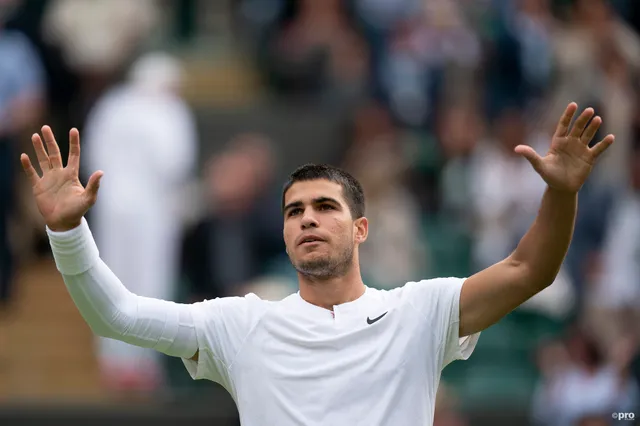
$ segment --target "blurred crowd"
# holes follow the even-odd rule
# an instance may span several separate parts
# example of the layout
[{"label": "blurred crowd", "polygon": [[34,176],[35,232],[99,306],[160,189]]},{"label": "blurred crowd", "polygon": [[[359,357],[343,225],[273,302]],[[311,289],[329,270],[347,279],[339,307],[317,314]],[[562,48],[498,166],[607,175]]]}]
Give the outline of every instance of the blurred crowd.
[{"label": "blurred crowd", "polygon": [[[336,164],[353,173],[364,185],[371,228],[368,241],[361,248],[361,263],[367,285],[390,289],[407,281],[440,276],[467,276],[504,258],[512,251],[535,217],[545,186],[528,162],[513,153],[515,145],[527,144],[544,154],[559,116],[570,100],[593,108],[605,121],[597,140],[612,132],[617,138],[583,189],[572,247],[555,284],[518,309],[533,318],[552,321],[557,327],[527,348],[537,371],[528,404],[533,425],[550,426],[610,424],[612,412],[640,412],[640,84],[640,3],[630,0],[264,0],[190,1],[65,0],[37,1],[0,0],[0,301],[10,303],[14,271],[43,238],[43,224],[39,222],[17,168],[19,152],[29,145],[28,135],[44,123],[53,124],[64,154],[68,128],[79,127],[82,137],[84,175],[98,169],[106,171],[98,202],[88,218],[104,259],[131,291],[146,296],[189,302],[252,292],[274,300],[296,290],[295,274],[288,263],[282,239],[281,179],[291,145],[318,151],[300,136],[277,138],[265,132],[239,131],[204,161],[200,158],[211,138],[195,107],[181,89],[189,80],[187,51],[197,37],[198,10],[224,20],[232,48],[258,77],[261,100],[304,110],[322,102],[344,112],[336,122],[341,138],[323,141],[325,157],[310,160]],[[164,365],[155,354],[106,339],[96,345],[107,387],[117,392],[135,390],[152,391],[168,385]],[[452,398],[446,370],[437,426],[467,425]],[[496,338],[507,341],[533,332],[522,326]]]}]

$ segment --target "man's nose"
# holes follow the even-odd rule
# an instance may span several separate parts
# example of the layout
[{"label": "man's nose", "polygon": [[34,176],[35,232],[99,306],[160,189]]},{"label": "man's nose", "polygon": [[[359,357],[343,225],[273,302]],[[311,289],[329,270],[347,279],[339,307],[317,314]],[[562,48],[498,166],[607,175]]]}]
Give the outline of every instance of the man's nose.
[{"label": "man's nose", "polygon": [[318,227],[318,222],[314,215],[313,214],[309,212],[305,212],[304,216],[302,217],[301,226],[302,229],[314,228]]}]

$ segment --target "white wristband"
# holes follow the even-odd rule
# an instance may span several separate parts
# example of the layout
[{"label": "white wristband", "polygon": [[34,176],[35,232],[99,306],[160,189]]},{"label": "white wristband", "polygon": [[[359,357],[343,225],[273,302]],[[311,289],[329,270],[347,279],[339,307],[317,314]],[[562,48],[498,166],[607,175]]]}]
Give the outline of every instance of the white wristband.
[{"label": "white wristband", "polygon": [[83,216],[81,223],[78,227],[67,231],[59,232],[53,231],[47,227],[46,231],[48,235],[50,244],[57,268],[64,275],[76,275],[84,273],[92,267],[99,258],[99,252],[88,225],[88,224]]}]

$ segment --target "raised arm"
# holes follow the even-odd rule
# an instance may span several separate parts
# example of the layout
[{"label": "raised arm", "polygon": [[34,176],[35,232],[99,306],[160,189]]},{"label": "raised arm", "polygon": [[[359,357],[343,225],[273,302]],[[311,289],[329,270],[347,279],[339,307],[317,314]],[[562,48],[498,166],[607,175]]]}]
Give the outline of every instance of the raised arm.
[{"label": "raised arm", "polygon": [[72,230],[61,232],[47,231],[57,267],[74,302],[85,321],[96,335],[123,341],[136,346],[151,348],[168,355],[189,359],[197,359],[198,344],[191,306],[157,299],[142,297],[131,293],[99,257],[98,251],[86,221],[82,219],[81,224]]},{"label": "raised arm", "polygon": [[521,145],[515,148],[516,152],[527,159],[548,185],[537,218],[511,255],[502,261],[468,278],[462,287],[460,305],[460,336],[467,336],[487,328],[543,289],[552,284],[564,260],[572,238],[577,207],[578,192],[589,175],[596,160],[614,141],[613,135],[609,135],[590,149],[589,144],[603,121],[598,117],[593,118],[594,110],[589,108],[582,113],[570,131],[570,125],[577,108],[576,103],[571,103],[562,116],[552,140],[550,151],[542,158],[530,147]]},{"label": "raised arm", "polygon": [[22,153],[21,162],[24,170],[31,182],[37,205],[47,225],[47,231],[57,267],[61,274],[72,298],[86,322],[97,335],[124,341],[133,345],[155,349],[168,355],[185,358],[198,359],[198,344],[192,306],[138,296],[128,291],[120,281],[99,257],[98,250],[87,224],[83,217],[96,200],[102,172],[96,172],[90,178],[86,188],[82,186],[78,178],[80,155],[79,132],[74,128],[70,133],[70,151],[67,167],[63,166],[59,149],[52,132],[48,126],[43,126],[42,133],[48,149],[46,151],[39,134],[33,134],[32,141],[43,176],[38,175],[27,155]]}]

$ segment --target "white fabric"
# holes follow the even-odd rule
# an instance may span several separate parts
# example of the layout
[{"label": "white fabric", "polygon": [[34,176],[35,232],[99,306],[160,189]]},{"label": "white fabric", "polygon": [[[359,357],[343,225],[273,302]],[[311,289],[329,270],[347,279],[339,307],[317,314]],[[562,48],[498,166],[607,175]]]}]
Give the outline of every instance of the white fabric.
[{"label": "white fabric", "polygon": [[[213,380],[224,386],[236,400],[243,426],[268,425],[424,425],[433,423],[435,399],[442,369],[456,359],[469,359],[480,334],[459,338],[459,300],[464,278],[443,278],[407,283],[402,287],[387,291],[367,288],[365,294],[355,301],[335,306],[330,311],[308,303],[297,292],[278,302],[265,301],[252,294],[241,297],[223,298],[185,305],[135,296],[127,290],[99,258],[87,224],[83,221],[81,227],[64,233],[48,232],[56,261],[72,296],[84,318],[96,333],[181,357],[192,378]],[[188,360],[198,349],[199,362]],[[379,318],[371,324],[367,319]]]},{"label": "white fabric", "polygon": [[47,228],[50,243],[57,267],[61,273],[70,294],[81,314],[94,333],[100,336],[120,340],[130,344],[146,348],[152,348],[168,355],[182,357],[191,357],[197,352],[197,343],[194,323],[189,305],[182,305],[167,301],[137,296],[128,291],[101,259],[87,223],[83,218],[81,226],[66,232],[54,232]]},{"label": "white fabric", "polygon": [[[98,101],[89,114],[82,139],[83,163],[87,172],[92,173],[99,169],[106,174],[101,182],[100,195],[92,211],[95,216],[110,215],[115,213],[137,215],[144,224],[160,222],[159,227],[176,227],[176,215],[181,210],[177,194],[195,173],[195,165],[197,161],[198,135],[193,113],[183,99],[168,92],[151,90],[131,84],[113,88]],[[111,233],[118,230],[109,227]]]},{"label": "white fabric", "polygon": [[[200,350],[199,361],[183,360],[193,379],[207,379],[220,383],[230,392],[237,404],[242,424],[248,426],[269,424],[280,425],[424,425],[433,423],[435,398],[442,369],[453,360],[469,358],[476,344],[479,334],[459,339],[459,300],[463,279],[444,278],[410,283],[402,287],[388,291],[367,288],[365,295],[353,302],[335,306],[332,312],[308,303],[296,293],[278,302],[267,302],[252,294],[242,297],[211,300],[194,305],[194,315]],[[385,316],[370,326],[366,318],[375,318],[387,312]]]},{"label": "white fabric", "polygon": [[[112,88],[97,102],[88,118],[83,138],[83,159],[88,172],[102,170],[106,173],[101,183],[100,196],[92,211],[92,228],[103,259],[117,276],[127,284],[127,288],[137,295],[168,300],[175,294],[175,285],[178,280],[178,264],[181,227],[179,194],[183,186],[193,176],[197,153],[197,131],[192,114],[185,102],[165,87],[177,82],[178,76],[168,76],[160,69],[155,76],[147,63],[167,62],[164,67],[178,67],[167,57],[154,55],[143,57],[134,69],[137,77],[133,82]],[[98,353],[102,366],[110,370],[153,369],[158,376],[162,374],[161,357],[156,353],[109,339],[98,339]],[[145,75],[146,81],[139,81]]]}]

